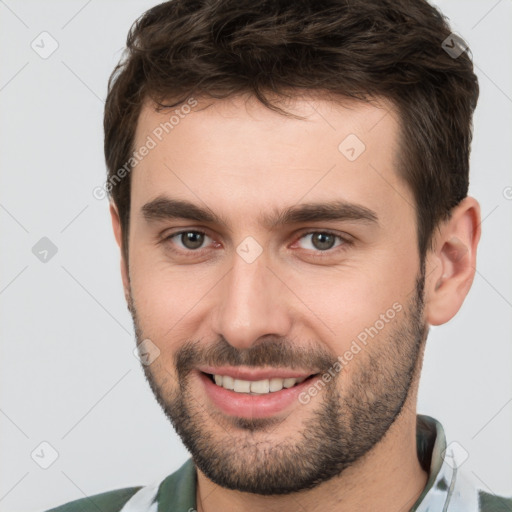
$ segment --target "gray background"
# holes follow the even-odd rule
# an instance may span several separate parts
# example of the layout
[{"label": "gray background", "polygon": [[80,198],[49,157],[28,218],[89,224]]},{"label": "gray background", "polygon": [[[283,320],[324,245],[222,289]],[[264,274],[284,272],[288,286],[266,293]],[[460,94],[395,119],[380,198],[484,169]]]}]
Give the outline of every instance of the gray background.
[{"label": "gray background", "polygon": [[[154,1],[28,1],[0,0],[0,132],[0,225],[2,236],[0,287],[1,322],[0,419],[1,438],[0,511],[38,511],[77,498],[120,487],[145,484],[171,473],[185,461],[188,455],[151,394],[133,352],[134,342],[130,317],[126,309],[119,272],[119,256],[111,231],[107,200],[95,200],[91,190],[104,182],[102,114],[108,76],[117,62],[130,24]],[[512,1],[444,1],[437,3],[451,20],[454,31],[463,35],[471,46],[482,92],[475,119],[471,191],[482,203],[483,231],[474,286],[459,315],[447,325],[431,330],[419,396],[419,412],[431,415],[443,422],[449,440],[456,441],[468,455],[463,467],[489,492],[512,495],[512,414],[511,273],[512,249],[510,223],[512,204],[511,148],[512,132]],[[31,250],[45,236],[58,248],[41,262]],[[31,46],[32,40],[40,52],[51,50],[52,38],[39,35],[46,30],[60,46],[45,60]],[[46,470],[39,466],[51,464],[53,449],[59,456]]]}]

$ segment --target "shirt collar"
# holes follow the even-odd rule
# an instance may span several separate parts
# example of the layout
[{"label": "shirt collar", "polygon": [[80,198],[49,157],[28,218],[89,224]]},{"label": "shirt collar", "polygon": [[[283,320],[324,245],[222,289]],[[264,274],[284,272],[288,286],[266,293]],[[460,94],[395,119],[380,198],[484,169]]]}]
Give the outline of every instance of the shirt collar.
[{"label": "shirt collar", "polygon": [[418,456],[421,466],[430,473],[426,486],[410,512],[446,511],[455,512],[478,512],[479,508],[478,499],[478,491],[474,486],[460,471],[460,466],[465,460],[460,451],[458,443],[451,443],[447,446],[444,429],[438,421],[428,416],[417,415],[417,440]]}]

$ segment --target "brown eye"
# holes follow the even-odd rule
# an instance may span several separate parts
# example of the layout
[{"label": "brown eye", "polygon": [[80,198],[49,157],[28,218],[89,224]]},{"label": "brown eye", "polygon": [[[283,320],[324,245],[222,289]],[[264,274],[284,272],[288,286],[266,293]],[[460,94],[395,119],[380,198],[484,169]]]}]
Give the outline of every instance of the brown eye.
[{"label": "brown eye", "polygon": [[[301,240],[307,240],[309,237],[309,241],[302,248],[315,250],[320,251],[326,251],[340,245],[344,242],[342,238],[338,235],[332,233],[326,232],[312,232],[308,233],[301,237]],[[336,245],[336,239],[341,241]]]},{"label": "brown eye", "polygon": [[196,249],[200,248],[204,241],[205,234],[197,232],[189,232],[181,233],[180,238],[181,236],[181,241],[184,246],[189,249]]},{"label": "brown eye", "polygon": [[206,239],[211,239],[204,232],[198,231],[194,231],[190,230],[188,231],[182,231],[169,236],[165,239],[177,245],[179,249],[191,251],[201,249]]}]

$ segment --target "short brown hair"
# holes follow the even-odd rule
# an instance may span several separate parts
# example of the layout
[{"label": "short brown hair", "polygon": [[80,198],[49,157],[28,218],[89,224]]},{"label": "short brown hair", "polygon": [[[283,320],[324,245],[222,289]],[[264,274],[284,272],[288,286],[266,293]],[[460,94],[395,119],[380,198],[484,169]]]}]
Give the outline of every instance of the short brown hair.
[{"label": "short brown hair", "polygon": [[[347,97],[366,101],[381,97],[390,100],[397,108],[401,127],[399,172],[412,191],[415,198],[419,252],[422,258],[430,246],[434,229],[467,194],[469,178],[469,157],[472,134],[472,117],[480,91],[471,60],[466,51],[457,56],[445,50],[443,41],[450,40],[450,27],[440,12],[423,0],[172,0],[151,8],[134,23],[128,34],[126,54],[110,77],[104,117],[104,146],[110,194],[118,209],[122,226],[124,256],[128,258],[128,233],[130,209],[130,178],[112,181],[118,171],[130,161],[138,119],[143,103],[149,98],[162,108],[176,107],[192,95],[221,98],[242,93],[254,94],[266,107],[287,114],[269,100],[269,95],[283,95],[290,90],[327,92],[330,96]],[[165,103],[171,97],[172,104]]]}]

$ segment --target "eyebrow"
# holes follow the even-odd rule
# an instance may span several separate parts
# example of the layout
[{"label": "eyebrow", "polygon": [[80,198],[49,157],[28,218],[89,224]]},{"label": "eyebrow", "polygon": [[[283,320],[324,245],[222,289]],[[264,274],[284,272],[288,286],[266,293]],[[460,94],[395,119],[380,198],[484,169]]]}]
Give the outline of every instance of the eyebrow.
[{"label": "eyebrow", "polygon": [[[269,229],[273,229],[279,226],[300,223],[324,221],[353,221],[378,224],[378,218],[375,212],[361,205],[350,203],[340,200],[335,200],[323,203],[307,203],[291,206],[281,211],[275,211],[270,214],[263,214],[260,220],[262,225]],[[228,223],[225,218],[212,212],[209,208],[203,208],[185,200],[175,199],[164,196],[160,196],[144,205],[141,209],[144,219],[148,222],[175,219],[185,219],[203,223],[217,224],[227,227]]]}]

